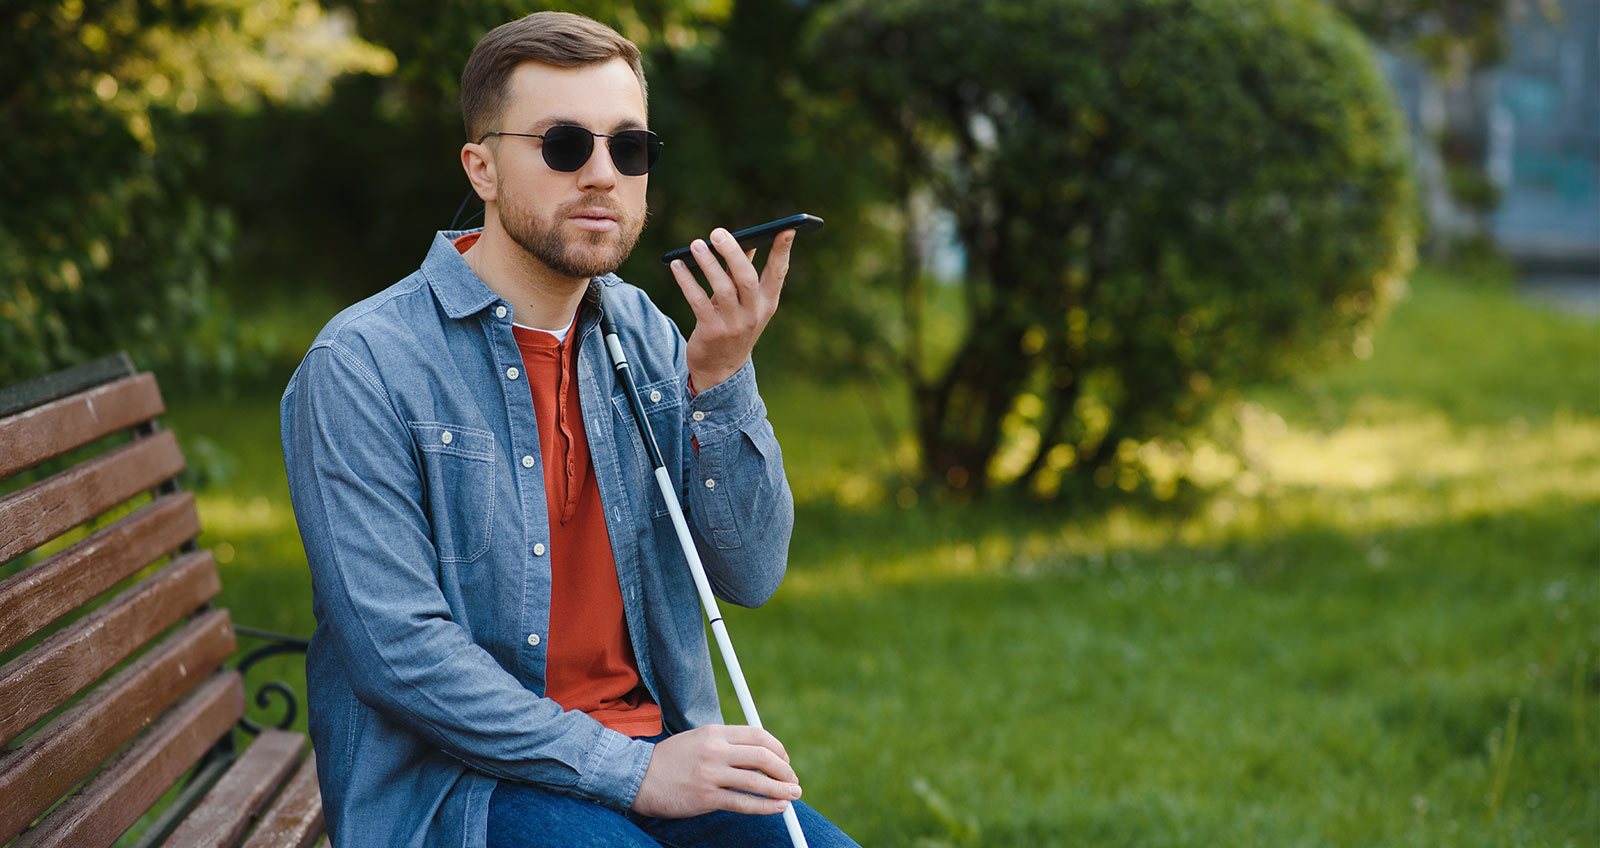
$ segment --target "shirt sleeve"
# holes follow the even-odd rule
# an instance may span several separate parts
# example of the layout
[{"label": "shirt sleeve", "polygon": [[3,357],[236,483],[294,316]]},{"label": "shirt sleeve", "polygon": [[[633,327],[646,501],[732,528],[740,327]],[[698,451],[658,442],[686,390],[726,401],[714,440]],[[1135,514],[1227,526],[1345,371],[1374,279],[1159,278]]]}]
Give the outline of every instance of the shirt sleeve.
[{"label": "shirt sleeve", "polygon": [[610,730],[582,712],[571,712],[525,688],[454,620],[438,579],[438,554],[429,532],[416,456],[407,428],[373,370],[336,342],[322,342],[309,352],[282,403],[282,439],[293,505],[307,555],[318,610],[318,639],[327,639],[358,699],[474,769],[492,776],[542,785],[619,809],[630,807],[648,766],[654,746]]},{"label": "shirt sleeve", "polygon": [[712,588],[719,597],[741,606],[756,607],[768,601],[783,580],[794,521],[793,497],[784,472],[781,451],[756,384],[754,365],[748,360],[732,377],[693,395],[686,407],[687,434],[698,449],[685,452],[687,509]]}]

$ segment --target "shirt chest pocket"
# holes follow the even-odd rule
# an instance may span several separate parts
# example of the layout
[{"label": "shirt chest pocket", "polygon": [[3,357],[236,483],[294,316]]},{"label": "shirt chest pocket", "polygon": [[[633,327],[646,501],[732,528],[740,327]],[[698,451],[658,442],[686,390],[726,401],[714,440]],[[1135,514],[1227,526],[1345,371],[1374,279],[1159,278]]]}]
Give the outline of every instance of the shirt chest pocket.
[{"label": "shirt chest pocket", "polygon": [[479,559],[489,548],[493,521],[496,454],[493,434],[485,430],[438,422],[412,422],[408,424],[421,460],[420,474],[423,491],[423,506],[428,516],[435,545],[441,562],[467,563]]},{"label": "shirt chest pocket", "polygon": [[[653,430],[657,445],[675,479],[681,466],[684,422],[683,417],[683,386],[678,377],[670,378],[638,388],[638,395]],[[642,491],[653,517],[663,517],[669,513],[654,481],[654,470],[634,419],[633,412],[626,398],[619,394],[612,397],[616,414],[622,422],[629,447],[622,449],[620,455],[625,465],[631,464],[632,468],[624,468],[624,476],[642,482]]]}]

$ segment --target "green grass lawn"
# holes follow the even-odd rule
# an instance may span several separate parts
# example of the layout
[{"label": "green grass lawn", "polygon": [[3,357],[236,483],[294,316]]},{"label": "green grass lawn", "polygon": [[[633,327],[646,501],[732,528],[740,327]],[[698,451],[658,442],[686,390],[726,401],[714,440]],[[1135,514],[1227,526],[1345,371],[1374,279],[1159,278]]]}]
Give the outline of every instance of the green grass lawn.
[{"label": "green grass lawn", "polygon": [[[1600,328],[1518,300],[1497,280],[1424,270],[1376,340],[1373,354],[1283,386],[1251,390],[1233,414],[1249,461],[1221,476],[1217,490],[1188,512],[1126,506],[1098,512],[1004,502],[964,507],[910,501],[894,482],[907,457],[878,440],[859,389],[771,377],[762,383],[799,505],[788,580],[776,599],[759,611],[725,610],[765,723],[787,743],[810,800],[868,846],[1592,846],[1600,833]],[[199,507],[223,570],[224,602],[239,622],[309,635],[309,589],[278,456],[275,392],[255,392],[227,402],[172,398],[168,420],[207,482]]]}]

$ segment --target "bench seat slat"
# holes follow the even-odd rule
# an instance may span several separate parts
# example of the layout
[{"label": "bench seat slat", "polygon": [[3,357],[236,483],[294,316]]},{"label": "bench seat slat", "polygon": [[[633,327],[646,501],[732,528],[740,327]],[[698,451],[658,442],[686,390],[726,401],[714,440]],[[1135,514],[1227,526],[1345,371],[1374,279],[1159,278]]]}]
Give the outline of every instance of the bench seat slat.
[{"label": "bench seat slat", "polygon": [[227,610],[217,610],[201,615],[119,672],[14,749],[0,755],[0,806],[0,841],[17,833],[69,789],[88,774],[235,650],[236,642]]},{"label": "bench seat slat", "polygon": [[326,832],[317,776],[315,756],[308,756],[278,800],[263,818],[261,823],[245,844],[244,848],[309,848]]},{"label": "bench seat slat", "polygon": [[114,600],[26,652],[0,671],[0,748],[64,703],[146,643],[218,593],[221,585],[210,552],[198,551],[183,556]]},{"label": "bench seat slat", "polygon": [[146,373],[133,376],[31,409],[0,421],[0,478],[4,477],[87,444],[106,435],[131,427],[162,414],[165,410],[154,375]]},{"label": "bench seat slat", "polygon": [[205,680],[90,781],[60,805],[35,828],[18,839],[11,848],[104,848],[111,845],[230,728],[244,709],[244,691],[239,673],[227,670]]},{"label": "bench seat slat", "polygon": [[200,534],[200,525],[192,493],[181,492],[161,497],[42,562],[0,582],[0,654],[12,648],[123,579]]},{"label": "bench seat slat", "polygon": [[267,728],[250,746],[163,844],[164,848],[236,848],[263,809],[295,769],[305,748],[306,739],[302,734]]},{"label": "bench seat slat", "polygon": [[138,493],[153,488],[181,471],[185,464],[171,431],[163,431],[150,437],[136,440],[0,499],[0,563],[11,559],[98,515]]}]

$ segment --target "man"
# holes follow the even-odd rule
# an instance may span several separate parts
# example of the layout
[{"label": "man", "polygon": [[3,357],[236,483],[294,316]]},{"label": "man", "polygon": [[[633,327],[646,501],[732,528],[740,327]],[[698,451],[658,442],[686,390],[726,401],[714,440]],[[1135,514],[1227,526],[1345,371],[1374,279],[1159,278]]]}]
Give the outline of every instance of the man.
[{"label": "man", "polygon": [[681,496],[711,581],[724,600],[753,607],[769,599],[783,576],[794,506],[748,356],[779,301],[794,233],[779,236],[761,273],[721,228],[693,248],[710,297],[681,262],[671,270],[697,318],[687,342],[642,293],[611,274],[632,249],[645,221],[646,174],[660,148],[647,128],[645,83],[636,46],[610,29],[580,16],[541,12],[493,30],[476,48],[463,75],[464,170],[487,209],[481,233],[439,233],[418,272],[334,317],[310,349],[281,401],[282,438],[294,506],[312,572],[317,628],[307,659],[311,728],[330,832],[339,846],[787,845],[779,811],[793,803],[812,847],[855,844],[804,804],[784,747],[764,730],[722,725],[696,591],[598,334],[597,291],[615,320],[663,453],[678,472]]}]

